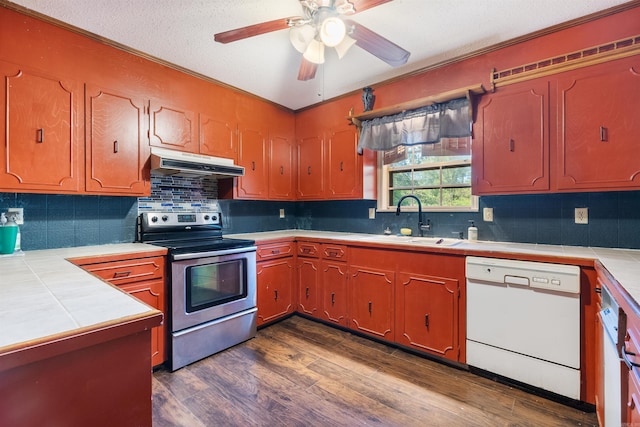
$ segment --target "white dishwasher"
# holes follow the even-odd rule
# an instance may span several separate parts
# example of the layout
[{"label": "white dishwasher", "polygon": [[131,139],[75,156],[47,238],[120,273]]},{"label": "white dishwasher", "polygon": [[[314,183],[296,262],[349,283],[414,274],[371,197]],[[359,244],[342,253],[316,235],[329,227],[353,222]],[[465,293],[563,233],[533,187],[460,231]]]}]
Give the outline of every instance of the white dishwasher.
[{"label": "white dishwasher", "polygon": [[467,292],[467,365],[574,399],[580,400],[580,271],[578,267],[556,264],[475,257],[466,257]]}]

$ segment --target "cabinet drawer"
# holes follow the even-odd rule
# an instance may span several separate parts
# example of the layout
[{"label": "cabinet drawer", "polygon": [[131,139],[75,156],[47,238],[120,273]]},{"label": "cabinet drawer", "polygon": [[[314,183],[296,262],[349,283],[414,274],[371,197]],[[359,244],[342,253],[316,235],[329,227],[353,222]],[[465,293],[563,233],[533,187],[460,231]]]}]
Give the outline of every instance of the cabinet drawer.
[{"label": "cabinet drawer", "polygon": [[142,258],[86,265],[83,266],[84,269],[115,285],[159,278],[163,278],[164,274],[164,257],[152,257],[150,258]]},{"label": "cabinet drawer", "polygon": [[321,247],[320,243],[312,242],[301,241],[297,243],[297,252],[299,256],[312,257],[319,258],[321,251]]},{"label": "cabinet drawer", "polygon": [[345,261],[347,260],[347,245],[331,244],[324,244],[322,247],[322,257],[325,259],[329,259]]},{"label": "cabinet drawer", "polygon": [[277,258],[288,256],[292,256],[294,253],[294,242],[278,242],[280,243],[275,243],[260,245],[258,245],[257,250],[257,261],[260,261]]}]

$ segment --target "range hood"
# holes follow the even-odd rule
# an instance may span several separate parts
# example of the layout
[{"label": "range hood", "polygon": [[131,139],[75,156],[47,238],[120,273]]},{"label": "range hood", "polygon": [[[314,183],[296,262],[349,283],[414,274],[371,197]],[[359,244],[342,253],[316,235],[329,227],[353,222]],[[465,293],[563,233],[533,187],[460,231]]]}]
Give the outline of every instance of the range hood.
[{"label": "range hood", "polygon": [[183,152],[156,147],[151,147],[151,170],[164,175],[170,175],[186,177],[200,177],[209,176],[219,178],[224,178],[240,176],[244,176],[244,167],[238,166],[234,164],[232,159],[223,158]]}]

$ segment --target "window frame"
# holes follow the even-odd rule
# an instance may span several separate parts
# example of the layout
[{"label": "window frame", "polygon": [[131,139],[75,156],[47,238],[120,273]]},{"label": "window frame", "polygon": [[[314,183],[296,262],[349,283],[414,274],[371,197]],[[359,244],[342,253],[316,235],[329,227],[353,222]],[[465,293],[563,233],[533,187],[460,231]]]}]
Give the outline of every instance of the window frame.
[{"label": "window frame", "polygon": [[[384,152],[377,152],[377,159],[378,194],[377,203],[376,211],[380,212],[395,212],[397,207],[389,205],[389,196],[390,192],[389,181],[390,176],[389,165],[384,165]],[[422,206],[422,212],[479,212],[479,197],[471,194],[471,206],[467,207],[455,207],[445,206],[447,207]],[[449,161],[436,163],[441,170],[445,165],[461,164],[459,165],[467,164],[471,167],[471,159],[462,161]],[[403,211],[418,211],[417,206],[403,205]],[[433,168],[434,164],[424,165],[426,169]],[[406,168],[411,169],[415,169],[415,165]],[[436,188],[443,188],[447,186],[435,187]],[[467,186],[460,186],[459,187],[464,188]],[[471,183],[468,187],[471,188]],[[457,186],[451,186],[452,188]]]}]

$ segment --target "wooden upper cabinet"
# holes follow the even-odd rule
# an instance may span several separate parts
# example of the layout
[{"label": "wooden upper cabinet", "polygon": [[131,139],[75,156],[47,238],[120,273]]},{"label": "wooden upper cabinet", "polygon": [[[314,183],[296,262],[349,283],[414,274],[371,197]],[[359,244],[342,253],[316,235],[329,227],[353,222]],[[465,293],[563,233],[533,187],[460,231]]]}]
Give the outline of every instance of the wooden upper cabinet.
[{"label": "wooden upper cabinet", "polygon": [[294,191],[294,139],[283,136],[272,135],[270,139],[269,166],[269,199],[274,199],[293,200],[295,196]]},{"label": "wooden upper cabinet", "polygon": [[362,193],[362,156],[357,154],[358,133],[356,126],[346,126],[342,128],[330,131],[326,142],[326,151],[325,156],[328,170],[327,177],[327,191],[326,198],[330,199],[353,198],[358,198]]},{"label": "wooden upper cabinet", "polygon": [[144,135],[146,130],[145,100],[133,98],[123,94],[87,84],[85,101],[86,111],[85,131],[86,135],[86,166],[85,185],[88,192],[143,195],[150,192],[148,170],[144,169],[149,155],[148,142]]},{"label": "wooden upper cabinet", "polygon": [[206,114],[201,113],[199,117],[199,130],[200,144],[199,148],[200,154],[233,159],[235,160],[237,155],[236,140],[237,126],[235,122],[222,117],[211,116]]},{"label": "wooden upper cabinet", "polygon": [[472,186],[474,194],[481,194],[548,191],[550,187],[549,172],[549,83],[545,80],[535,80],[499,88],[495,92],[483,98],[478,108],[478,115],[474,128],[474,134],[472,160]]},{"label": "wooden upper cabinet", "polygon": [[82,116],[82,86],[71,80],[62,79],[6,63],[0,63],[0,68],[3,78],[1,112],[3,142],[0,147],[0,190],[12,189],[20,191],[54,193],[76,192],[81,190],[82,159],[84,152],[78,122]]},{"label": "wooden upper cabinet", "polygon": [[268,181],[267,134],[263,130],[256,127],[240,127],[239,132],[239,140],[238,165],[245,167],[245,176],[237,178],[236,182],[237,188],[237,197],[243,199],[267,199],[269,194]]},{"label": "wooden upper cabinet", "polygon": [[322,136],[301,137],[298,142],[298,156],[297,160],[298,166],[297,195],[298,199],[321,199],[324,195],[324,175],[323,140]]},{"label": "wooden upper cabinet", "polygon": [[186,152],[197,153],[199,149],[199,144],[196,132],[197,128],[196,122],[197,118],[194,112],[168,105],[158,101],[151,101],[149,113],[150,117],[149,134],[149,141],[151,146],[162,147]]},{"label": "wooden upper cabinet", "polygon": [[589,189],[621,189],[640,186],[640,145],[638,141],[640,130],[638,103],[640,99],[640,56],[627,58],[581,69],[559,76],[558,94],[559,98],[557,136],[558,142],[558,188],[562,190]]}]

